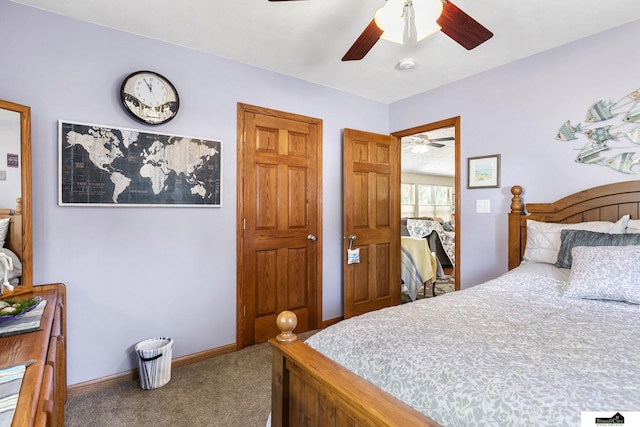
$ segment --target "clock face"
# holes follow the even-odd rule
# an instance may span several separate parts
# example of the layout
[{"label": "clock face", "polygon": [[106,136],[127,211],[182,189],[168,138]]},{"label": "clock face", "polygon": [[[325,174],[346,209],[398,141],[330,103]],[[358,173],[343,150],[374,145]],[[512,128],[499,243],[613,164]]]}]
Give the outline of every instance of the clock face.
[{"label": "clock face", "polygon": [[144,123],[153,125],[165,123],[172,119],[177,113],[179,106],[179,100],[177,92],[174,86],[164,77],[159,74],[149,71],[140,71],[131,74],[124,79],[121,88],[121,100],[126,111],[130,113],[134,118]]}]

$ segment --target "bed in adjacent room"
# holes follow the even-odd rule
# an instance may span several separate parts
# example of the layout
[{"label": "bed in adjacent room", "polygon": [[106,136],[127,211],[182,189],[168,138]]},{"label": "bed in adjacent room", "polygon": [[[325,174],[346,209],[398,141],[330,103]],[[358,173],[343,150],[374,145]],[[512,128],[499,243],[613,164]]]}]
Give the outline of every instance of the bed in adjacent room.
[{"label": "bed in adjacent room", "polygon": [[[0,208],[0,285],[8,284],[11,286],[16,286],[20,284],[20,280],[22,273],[22,264],[21,262],[23,254],[22,231],[22,215],[9,208],[4,209]],[[19,205],[17,210],[19,212]]]},{"label": "bed in adjacent room", "polygon": [[435,254],[438,266],[439,277],[441,277],[443,268],[451,268],[455,267],[455,232],[450,221],[446,222],[440,219],[410,218],[406,218],[406,227],[408,235],[415,238],[425,238],[431,251]]},{"label": "bed in adjacent room", "polygon": [[[341,425],[427,425],[502,426],[543,425],[566,426],[579,425],[583,411],[640,411],[640,389],[636,386],[640,373],[640,257],[640,181],[630,181],[588,189],[552,203],[523,205],[520,186],[512,187],[513,198],[509,215],[509,272],[500,277],[465,290],[364,314],[338,323],[312,336],[304,343],[270,341],[274,349],[272,404],[273,425]],[[292,319],[281,318],[284,341],[293,341],[287,331]]]},{"label": "bed in adjacent room", "polygon": [[435,256],[431,251],[425,239],[421,238],[415,238],[408,236],[401,236],[401,260],[400,267],[402,284],[411,301],[415,301],[417,297],[418,288],[423,288],[423,295],[426,295],[427,284],[435,297],[435,291],[437,264]]}]

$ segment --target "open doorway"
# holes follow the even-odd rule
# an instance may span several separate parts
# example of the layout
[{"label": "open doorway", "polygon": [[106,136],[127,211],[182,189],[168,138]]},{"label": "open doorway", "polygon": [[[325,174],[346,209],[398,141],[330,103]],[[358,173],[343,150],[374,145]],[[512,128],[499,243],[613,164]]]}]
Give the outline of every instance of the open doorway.
[{"label": "open doorway", "polygon": [[[409,286],[403,285],[402,300],[406,302],[426,297],[431,297],[459,289],[459,240],[458,233],[460,229],[458,209],[460,173],[459,148],[460,144],[459,129],[459,117],[449,119],[393,133],[401,142],[401,176],[400,201],[402,261],[403,282],[410,281]],[[422,274],[417,271],[407,272],[407,265],[414,269],[419,268],[423,269]],[[429,252],[423,260],[419,258],[425,251]]]}]

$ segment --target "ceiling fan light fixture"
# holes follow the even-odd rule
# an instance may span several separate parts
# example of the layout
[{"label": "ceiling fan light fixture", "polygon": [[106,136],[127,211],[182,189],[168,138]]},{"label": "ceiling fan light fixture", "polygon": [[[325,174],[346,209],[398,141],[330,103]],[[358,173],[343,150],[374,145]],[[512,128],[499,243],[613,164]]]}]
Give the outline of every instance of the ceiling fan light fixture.
[{"label": "ceiling fan light fixture", "polygon": [[442,29],[436,22],[442,13],[443,7],[441,0],[414,0],[413,5],[415,13],[416,39],[418,41],[422,40]]},{"label": "ceiling fan light fixture", "polygon": [[402,44],[404,39],[405,19],[403,11],[404,5],[404,0],[387,0],[386,4],[381,8],[377,10],[374,17],[376,24],[383,32],[380,38],[400,44]]},{"label": "ceiling fan light fixture", "polygon": [[[386,4],[376,12],[374,20],[376,24],[384,33],[379,37],[396,43],[403,44],[405,33],[411,29],[410,21],[414,20],[416,41],[419,41],[440,30],[441,28],[436,21],[440,16],[443,10],[443,5],[441,0],[387,0]],[[413,36],[409,31],[409,37]]]},{"label": "ceiling fan light fixture", "polygon": [[424,144],[418,143],[416,144],[414,144],[410,151],[416,154],[423,154],[429,151],[429,147]]}]

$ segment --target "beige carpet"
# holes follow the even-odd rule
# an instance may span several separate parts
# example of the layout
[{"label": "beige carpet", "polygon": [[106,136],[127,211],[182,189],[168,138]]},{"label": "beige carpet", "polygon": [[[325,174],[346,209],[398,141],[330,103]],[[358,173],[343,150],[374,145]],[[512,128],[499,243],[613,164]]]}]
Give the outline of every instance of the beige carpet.
[{"label": "beige carpet", "polygon": [[67,399],[65,426],[74,427],[98,426],[103,427],[121,427],[144,426],[161,427],[168,426],[181,427],[202,426],[231,427],[243,426],[250,427],[264,427],[270,412],[271,352],[269,345],[265,343],[246,348],[240,351],[220,356],[195,364],[172,370],[172,380],[164,386],[153,390],[142,390],[136,380],[109,389]]},{"label": "beige carpet", "polygon": [[[172,370],[171,381],[164,386],[151,390],[141,390],[138,381],[131,381],[112,388],[71,398],[67,402],[65,427],[136,427],[140,426],[163,427],[264,427],[270,413],[272,352],[268,343],[263,343],[187,366]],[[297,335],[303,341],[313,335],[316,331],[309,331]]]}]

